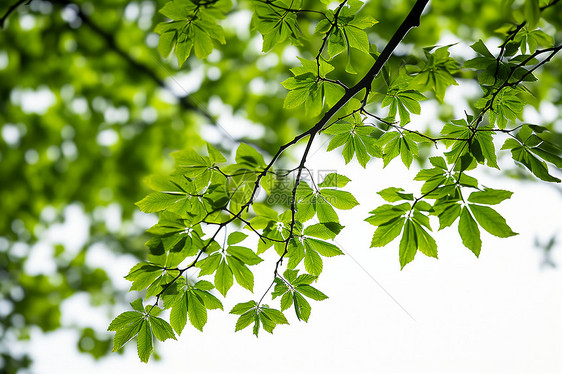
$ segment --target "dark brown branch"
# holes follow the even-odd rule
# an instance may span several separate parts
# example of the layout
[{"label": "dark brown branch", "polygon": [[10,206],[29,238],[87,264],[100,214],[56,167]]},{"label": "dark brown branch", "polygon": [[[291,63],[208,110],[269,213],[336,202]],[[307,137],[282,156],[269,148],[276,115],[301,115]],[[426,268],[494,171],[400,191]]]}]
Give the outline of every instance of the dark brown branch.
[{"label": "dark brown branch", "polygon": [[410,30],[420,25],[420,18],[423,11],[429,0],[417,0],[414,6],[366,75],[354,86],[346,90],[344,95],[334,106],[329,109],[318,123],[306,132],[296,137],[291,143],[295,143],[299,140],[306,136],[310,136],[299,165],[295,185],[292,192],[291,210],[292,216],[289,235],[286,242],[284,251],[276,263],[274,271],[274,279],[260,300],[258,306],[274,284],[275,279],[278,275],[279,269],[288,250],[288,245],[293,236],[294,227],[296,222],[295,216],[296,210],[296,192],[299,184],[302,171],[305,167],[307,157],[315,137],[338,111],[352,98],[357,94],[364,89],[369,89],[373,81],[399,44]]},{"label": "dark brown branch", "polygon": [[[201,257],[216,238],[220,231],[230,223],[240,218],[243,213],[252,205],[257,192],[259,188],[261,179],[270,171],[277,160],[286,149],[294,145],[304,138],[309,137],[304,153],[297,169],[297,175],[294,187],[292,193],[292,200],[291,205],[292,217],[289,235],[286,239],[286,243],[284,252],[277,262],[275,268],[274,274],[277,278],[278,270],[287,252],[289,243],[292,238],[295,224],[296,202],[296,192],[306,161],[309,152],[315,137],[338,111],[352,98],[362,90],[370,87],[371,83],[381,70],[384,65],[398,45],[409,31],[413,28],[419,26],[421,14],[429,0],[417,0],[411,11],[396,32],[366,75],[353,87],[346,89],[344,95],[334,106],[329,109],[315,126],[297,136],[289,142],[281,146],[277,152],[261,173],[258,174],[250,197],[237,213],[232,215],[227,221],[219,224],[219,226],[212,236],[199,252],[190,265],[183,269],[179,269],[180,273],[167,285],[163,289],[156,297],[155,306],[159,302],[160,298],[168,288],[172,284],[186,271],[195,266]],[[270,285],[266,294],[272,286]]]},{"label": "dark brown branch", "polygon": [[550,3],[544,6],[540,7],[540,10],[543,11],[548,8],[557,4],[560,0],[555,0]]},{"label": "dark brown branch", "polygon": [[10,15],[12,13],[21,5],[25,3],[27,5],[32,1],[30,0],[18,0],[18,1],[10,6],[6,12],[0,19],[0,28],[4,27],[5,22]]}]

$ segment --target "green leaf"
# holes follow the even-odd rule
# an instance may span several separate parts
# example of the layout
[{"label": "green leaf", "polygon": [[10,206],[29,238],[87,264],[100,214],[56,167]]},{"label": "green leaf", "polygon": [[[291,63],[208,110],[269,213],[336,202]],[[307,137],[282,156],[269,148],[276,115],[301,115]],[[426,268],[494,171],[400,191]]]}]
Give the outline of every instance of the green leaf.
[{"label": "green leaf", "polygon": [[262,155],[256,150],[251,146],[241,142],[237,149],[235,159],[236,163],[240,165],[240,166],[244,166],[251,170],[261,170],[265,169],[266,165]]},{"label": "green leaf", "polygon": [[293,305],[293,296],[291,292],[286,292],[286,293],[282,295],[281,302],[280,301],[281,310],[283,311],[289,308]]},{"label": "green leaf", "polygon": [[376,229],[371,242],[371,247],[382,247],[388,244],[396,238],[401,232],[404,225],[404,218],[398,217],[393,220],[388,222],[381,225]]},{"label": "green leaf", "polygon": [[170,317],[170,321],[171,327],[175,330],[178,335],[182,335],[181,334],[187,322],[188,306],[188,302],[187,293],[183,291],[181,298],[173,306],[171,310]]},{"label": "green leaf", "polygon": [[133,309],[143,314],[145,313],[145,311],[143,307],[143,303],[142,298],[139,298],[130,303],[130,304]]},{"label": "green leaf", "polygon": [[394,202],[404,200],[408,200],[412,201],[413,199],[413,194],[408,194],[401,192],[404,191],[402,188],[390,187],[385,189],[378,192],[379,195],[386,201],[390,202]]},{"label": "green leaf", "polygon": [[[534,148],[530,148],[530,151],[534,153],[546,161],[550,162],[559,168],[562,168],[562,158],[550,152],[544,150],[544,149],[537,147],[532,147]],[[544,144],[545,142],[541,143]]]},{"label": "green leaf", "polygon": [[323,182],[318,184],[318,186],[322,188],[329,187],[335,187],[342,188],[346,186],[350,180],[350,179],[345,176],[335,173],[329,173],[329,174],[325,176]]},{"label": "green leaf", "polygon": [[143,318],[143,314],[136,311],[129,311],[122,313],[115,318],[110,324],[107,330],[110,331],[117,331]]},{"label": "green leaf", "polygon": [[120,349],[137,335],[144,321],[144,318],[139,318],[132,323],[116,331],[113,341],[113,347],[112,351],[114,352]]},{"label": "green leaf", "polygon": [[203,291],[195,290],[194,292],[203,300],[204,304],[207,309],[219,309],[223,310],[223,306],[219,299],[210,293],[205,291]]},{"label": "green leaf", "polygon": [[252,309],[256,307],[257,305],[255,301],[248,301],[250,302],[240,303],[236,304],[233,308],[229,313],[231,314],[235,314],[239,315],[243,314]]},{"label": "green leaf", "polygon": [[204,259],[197,262],[196,266],[200,268],[200,272],[199,275],[201,276],[205,275],[209,275],[217,271],[222,259],[222,256],[218,253],[217,253],[204,258]]},{"label": "green leaf", "polygon": [[235,257],[239,260],[246,264],[250,265],[254,265],[258,264],[264,260],[259,257],[250,249],[245,247],[235,246],[231,246],[226,249],[228,254]]},{"label": "green leaf", "polygon": [[208,291],[213,289],[214,288],[215,288],[213,284],[211,282],[204,280],[200,280],[193,286],[197,289],[204,291]]},{"label": "green leaf", "polygon": [[322,199],[317,199],[316,204],[316,209],[318,220],[322,223],[338,223],[339,219],[335,211],[329,203]]},{"label": "green leaf", "polygon": [[306,271],[313,275],[318,276],[322,272],[323,266],[322,258],[320,256],[317,252],[309,247],[305,252],[304,263]]},{"label": "green leaf", "polygon": [[309,236],[310,236],[322,239],[333,239],[339,234],[343,227],[337,223],[320,223],[305,227],[303,234]]},{"label": "green leaf", "polygon": [[264,307],[261,308],[261,313],[267,316],[270,320],[276,324],[289,324],[286,318],[282,312],[278,310],[270,308]]},{"label": "green leaf", "polygon": [[235,327],[235,332],[239,331],[247,327],[255,321],[256,312],[252,311],[248,311],[240,316],[237,321]]},{"label": "green leaf", "polygon": [[153,282],[162,274],[162,268],[142,262],[133,267],[125,278],[126,279],[133,282],[130,289],[132,291],[139,291],[144,289],[150,285]]},{"label": "green leaf", "polygon": [[253,274],[248,268],[245,264],[236,258],[229,256],[227,258],[228,264],[238,284],[247,289],[253,292],[254,278]]},{"label": "green leaf", "polygon": [[160,36],[158,44],[158,50],[161,56],[164,57],[168,57],[170,54],[176,42],[176,31],[171,31],[161,34]]},{"label": "green leaf", "polygon": [[472,192],[468,198],[468,201],[474,203],[492,205],[498,204],[505,200],[510,198],[513,193],[509,191],[505,190],[499,190],[488,188],[486,188],[482,191]]},{"label": "green leaf", "polygon": [[471,46],[472,49],[483,56],[495,59],[495,58],[485,45],[482,40],[478,40],[477,42],[472,45]]},{"label": "green leaf", "polygon": [[446,162],[443,157],[430,157],[429,159],[432,165],[438,168],[440,168],[444,170],[447,170],[447,166]]},{"label": "green leaf", "polygon": [[452,225],[461,214],[461,208],[460,204],[455,202],[447,204],[438,214],[438,216],[440,223],[439,231]]},{"label": "green leaf", "polygon": [[327,257],[331,257],[344,254],[336,245],[321,240],[310,238],[304,239],[305,248],[314,250],[323,256]]},{"label": "green leaf", "polygon": [[209,156],[209,158],[212,164],[221,163],[223,163],[227,161],[227,160],[220,151],[215,148],[214,146],[209,143],[207,143],[207,149]]},{"label": "green leaf", "polygon": [[480,237],[480,232],[477,224],[467,208],[463,206],[460,216],[459,225],[458,230],[462,240],[463,244],[469,249],[478,257],[481,251],[482,243]]},{"label": "green leaf", "polygon": [[435,241],[423,227],[417,223],[414,223],[415,232],[416,236],[417,244],[419,251],[429,257],[437,258],[437,245]]},{"label": "green leaf", "polygon": [[495,148],[493,141],[492,133],[489,131],[478,131],[477,139],[481,148],[482,156],[487,162],[488,166],[495,168],[499,170],[499,165],[498,167]]},{"label": "green leaf", "polygon": [[399,251],[399,256],[401,268],[402,270],[406,264],[407,264],[413,260],[416,254],[417,250],[417,242],[415,230],[414,225],[411,220],[406,220],[402,237],[400,242]]},{"label": "green leaf", "polygon": [[309,303],[308,302],[300,293],[296,292],[293,295],[293,303],[296,315],[299,320],[303,320],[307,323],[311,313],[311,308]]},{"label": "green leaf", "polygon": [[169,339],[177,340],[170,324],[166,321],[160,318],[156,317],[151,317],[150,320],[153,335],[159,340],[162,341]]},{"label": "green leaf", "polygon": [[236,232],[233,232],[229,235],[227,240],[227,244],[230,245],[236,244],[243,241],[244,240],[248,237],[248,235],[241,232],[234,231]]},{"label": "green leaf", "polygon": [[146,213],[158,212],[166,209],[174,204],[179,200],[186,197],[186,194],[169,193],[153,192],[145,197],[140,201],[136,203],[140,210]]},{"label": "green leaf", "polygon": [[152,353],[153,349],[152,333],[148,321],[143,321],[140,328],[137,338],[137,347],[138,355],[141,361],[147,363]]},{"label": "green leaf", "polygon": [[320,192],[326,201],[336,208],[343,210],[347,210],[351,209],[359,204],[355,198],[352,194],[346,191],[337,190],[333,189],[329,189],[323,188]]},{"label": "green leaf", "polygon": [[215,286],[220,293],[225,297],[228,291],[232,287],[233,283],[233,273],[231,269],[227,264],[224,258],[220,263],[217,269],[215,276]]},{"label": "green leaf", "polygon": [[504,238],[512,236],[517,235],[517,233],[513,232],[509,226],[506,223],[505,219],[493,209],[489,207],[473,204],[469,204],[470,209],[474,216],[476,220],[483,228],[491,234],[500,237]]},{"label": "green leaf", "polygon": [[207,310],[204,303],[202,299],[194,293],[190,292],[187,297],[188,302],[187,307],[188,316],[191,323],[194,327],[203,332],[203,328],[207,321]]},{"label": "green leaf", "polygon": [[311,286],[307,285],[299,285],[295,287],[295,290],[306,296],[315,300],[320,301],[327,299],[329,297],[317,289]]},{"label": "green leaf", "polygon": [[409,209],[410,211],[411,205],[408,203],[403,203],[398,205],[394,205],[386,204],[381,206],[370,212],[373,215],[364,220],[375,226],[378,226],[394,220],[399,217],[404,216]]},{"label": "green leaf", "polygon": [[541,13],[539,5],[539,0],[525,0],[524,10],[525,18],[528,23],[528,27],[531,29],[535,28],[540,18],[540,13]]}]

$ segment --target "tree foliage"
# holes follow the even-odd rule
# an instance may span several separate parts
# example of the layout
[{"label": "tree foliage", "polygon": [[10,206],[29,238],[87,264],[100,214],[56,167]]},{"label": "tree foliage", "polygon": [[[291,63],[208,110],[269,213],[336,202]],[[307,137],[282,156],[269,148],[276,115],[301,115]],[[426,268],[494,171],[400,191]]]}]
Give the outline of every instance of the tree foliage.
[{"label": "tree foliage", "polygon": [[[365,220],[376,227],[371,247],[383,247],[399,237],[399,260],[401,269],[414,259],[418,251],[427,256],[438,258],[437,242],[432,236],[431,215],[437,216],[442,230],[458,220],[458,231],[464,245],[478,257],[482,249],[481,230],[505,239],[516,234],[492,206],[510,197],[512,192],[483,187],[470,173],[481,165],[499,169],[494,139],[499,133],[509,136],[501,149],[511,149],[513,159],[526,167],[538,178],[552,182],[561,182],[549,173],[547,162],[559,167],[561,160],[556,147],[540,136],[549,130],[541,125],[521,124],[525,97],[529,92],[524,83],[536,80],[534,73],[561,49],[538,26],[541,10],[539,3],[525,4],[521,22],[504,30],[504,40],[497,55],[492,54],[481,39],[471,45],[476,57],[465,62],[463,68],[450,54],[450,46],[424,48],[418,61],[390,68],[385,64],[410,29],[419,25],[422,12],[429,1],[418,0],[381,53],[370,43],[365,29],[373,27],[378,21],[362,11],[363,2],[356,0],[341,1],[334,9],[308,10],[301,1],[254,1],[252,26],[263,35],[263,52],[287,43],[298,45],[317,39],[320,44],[313,58],[299,57],[300,65],[291,69],[292,76],[281,83],[288,91],[282,107],[288,110],[301,108],[316,124],[280,147],[268,163],[252,145],[241,143],[232,162],[209,144],[207,154],[200,155],[190,150],[175,154],[176,169],[168,180],[174,186],[148,196],[137,204],[144,212],[160,212],[160,222],[148,231],[155,235],[147,244],[150,250],[149,261],[135,266],[132,290],[156,288],[144,298],[155,297],[151,308],[157,308],[162,300],[165,308],[171,308],[170,321],[179,335],[188,317],[193,326],[201,330],[207,321],[205,299],[194,293],[199,283],[206,282],[209,291],[215,287],[225,297],[234,283],[254,292],[254,278],[249,266],[263,262],[258,255],[272,248],[280,256],[274,267],[272,283],[258,299],[237,304],[229,313],[239,315],[235,331],[251,326],[256,337],[261,328],[271,333],[276,325],[288,323],[283,311],[293,306],[297,319],[307,321],[312,310],[308,299],[323,300],[328,296],[310,285],[322,272],[325,258],[344,254],[332,241],[342,229],[337,211],[351,209],[359,204],[352,194],[342,189],[350,179],[336,174],[319,183],[303,181],[308,155],[315,137],[322,133],[332,138],[326,150],[340,149],[347,164],[355,157],[364,168],[372,158],[382,158],[385,166],[398,156],[408,169],[426,144],[444,144],[443,155],[430,158],[431,167],[421,169],[415,179],[424,182],[417,195],[393,186],[378,193],[389,203],[376,208]],[[429,95],[442,104],[448,87],[458,84],[454,76],[462,69],[477,76],[483,94],[466,117],[449,120],[437,135],[411,129],[411,114],[421,114],[420,102]],[[197,43],[210,42],[194,33],[196,14],[221,13],[232,4],[225,1],[183,3],[175,0],[166,5],[161,11],[173,21],[159,25],[158,30],[173,29],[174,37],[161,34],[160,43],[178,39],[175,48],[180,65],[186,57],[183,44],[194,45],[197,58],[207,57],[211,47],[202,52]],[[295,175],[293,184],[284,190],[273,189],[275,182],[284,172],[275,169],[282,152],[302,140],[306,140],[305,150],[297,166],[286,173]],[[231,245],[245,240],[247,235],[237,230],[228,235],[227,245],[221,245],[219,239],[227,227],[241,227],[257,235],[259,242],[255,252],[251,248]],[[255,200],[260,187],[270,195],[287,194],[288,206],[266,206]],[[335,57],[346,54],[345,74],[361,76],[348,85],[335,77]],[[311,36],[300,31],[298,15],[312,12],[320,18]],[[198,279],[214,275],[214,284],[201,279],[192,285],[182,276],[193,267],[199,268]],[[281,308],[275,309],[264,303],[264,297],[272,290],[272,298],[281,296]],[[369,69],[354,68],[354,62],[365,59],[374,61]],[[143,361],[153,342],[143,338],[148,343],[138,351]],[[379,117],[377,107],[389,107],[385,118]],[[209,34],[218,34],[219,26],[211,26]],[[166,56],[173,47],[171,42],[164,50]],[[213,306],[223,305],[213,298]],[[183,35],[176,24],[181,21]],[[177,260],[169,263],[170,256]]]},{"label": "tree foliage", "polygon": [[[146,362],[153,352],[155,340],[177,339],[188,323],[203,331],[210,310],[225,309],[219,296],[226,297],[233,286],[257,292],[255,299],[238,303],[229,313],[237,316],[235,332],[251,326],[256,337],[261,329],[271,333],[277,325],[288,324],[287,313],[292,308],[298,320],[308,321],[313,303],[328,298],[315,284],[329,258],[344,254],[333,241],[343,229],[337,213],[355,208],[360,202],[345,188],[350,181],[342,170],[315,181],[306,164],[313,142],[322,136],[330,139],[325,151],[340,152],[346,163],[356,162],[371,172],[377,172],[373,159],[381,159],[383,167],[394,161],[418,169],[419,191],[406,184],[377,192],[387,203],[374,207],[365,221],[374,226],[371,247],[383,247],[396,240],[401,269],[413,260],[418,252],[437,259],[438,245],[433,232],[457,225],[461,242],[478,257],[483,249],[482,231],[504,238],[515,235],[496,205],[512,196],[509,191],[483,185],[473,177],[475,168],[500,169],[498,158],[509,156],[517,166],[510,173],[549,182],[560,183],[560,136],[552,123],[530,124],[525,115],[526,104],[561,103],[551,92],[560,89],[559,43],[554,40],[561,23],[558,0],[474,1],[468,6],[459,1],[384,1],[226,0],[178,0],[138,3],[55,0],[47,2],[16,2],[0,7],[6,27],[0,37],[5,50],[0,56],[3,103],[1,157],[3,215],[0,224],[8,248],[41,240],[36,228],[55,224],[40,218],[46,206],[61,212],[66,204],[79,202],[93,221],[89,240],[77,254],[62,255],[55,266],[65,281],[58,285],[49,275],[28,275],[23,271],[26,260],[2,250],[0,260],[7,273],[1,295],[14,295],[13,289],[21,286],[26,298],[8,297],[15,310],[1,322],[8,327],[12,314],[22,314],[27,324],[51,330],[60,326],[59,303],[82,289],[98,297],[98,303],[110,304],[124,296],[101,286],[108,278],[103,270],[88,266],[86,257],[91,243],[108,240],[119,253],[134,253],[139,262],[127,274],[132,290],[145,293],[111,323],[114,351],[136,338],[139,359]],[[133,197],[142,212],[158,214],[158,222],[143,234],[116,233],[95,219],[96,208],[114,203],[121,205],[125,221],[134,220]],[[234,140],[205,106],[218,98],[240,117],[263,126],[263,137],[248,133]],[[482,94],[469,100],[464,117],[454,117],[446,96],[450,86],[476,82]],[[177,69],[180,73],[200,69],[205,76],[195,94],[174,93],[176,82],[163,79]],[[267,251],[277,253],[270,285],[255,285],[252,267],[266,265],[261,256]],[[426,102],[436,103],[441,110],[434,126],[424,129],[415,124]],[[51,92],[54,102],[44,110],[25,107],[25,93]],[[446,31],[471,48],[472,58],[461,57],[439,39]],[[202,122],[220,135],[207,144],[195,133]],[[90,353],[101,357],[108,349],[108,341],[94,336],[98,344]],[[285,156],[299,143],[305,148],[295,165]],[[52,293],[59,295],[40,308],[36,306]],[[152,173],[145,183],[153,192],[140,189],[141,179]],[[147,238],[148,257],[137,242]],[[79,283],[72,279],[72,269],[80,269]],[[233,27],[249,15],[252,19],[243,27]],[[166,155],[173,149],[181,149],[173,153],[174,167]],[[83,336],[92,337],[91,330],[82,329]],[[44,315],[33,320],[39,308]],[[257,196],[264,189],[267,199]]]}]

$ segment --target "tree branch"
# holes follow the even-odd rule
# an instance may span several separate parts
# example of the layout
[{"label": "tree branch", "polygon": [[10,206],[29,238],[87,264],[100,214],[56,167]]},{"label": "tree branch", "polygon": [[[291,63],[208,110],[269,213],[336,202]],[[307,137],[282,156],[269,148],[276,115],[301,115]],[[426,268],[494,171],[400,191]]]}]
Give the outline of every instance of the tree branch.
[{"label": "tree branch", "polygon": [[[414,6],[366,75],[354,86],[346,90],[344,95],[333,107],[329,109],[318,123],[306,132],[298,136],[289,144],[294,143],[306,136],[310,136],[298,168],[297,169],[297,175],[292,193],[291,210],[292,217],[289,234],[287,238],[284,251],[276,263],[274,271],[274,280],[278,275],[278,271],[288,250],[289,243],[293,236],[294,227],[296,223],[295,215],[296,211],[296,192],[299,184],[302,171],[305,167],[307,157],[315,137],[338,111],[352,98],[357,94],[364,89],[369,89],[372,82],[381,70],[399,44],[410,30],[415,27],[419,26],[421,14],[429,0],[417,0]],[[261,298],[258,306],[274,284],[272,283]]]},{"label": "tree branch", "polygon": [[28,4],[32,1],[30,0],[18,0],[18,1],[10,6],[6,12],[0,19],[0,28],[4,27],[5,22],[12,12],[13,12],[21,5],[25,3]]}]

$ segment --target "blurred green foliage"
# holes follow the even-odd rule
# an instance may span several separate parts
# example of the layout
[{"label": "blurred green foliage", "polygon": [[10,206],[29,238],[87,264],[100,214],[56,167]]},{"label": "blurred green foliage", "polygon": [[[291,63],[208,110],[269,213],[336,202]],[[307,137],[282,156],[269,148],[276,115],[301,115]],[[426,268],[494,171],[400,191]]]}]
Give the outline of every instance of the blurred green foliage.
[{"label": "blurred green foliage", "polygon": [[[89,326],[67,325],[61,318],[61,303],[73,295],[86,293],[93,305],[108,305],[124,302],[125,294],[114,286],[105,268],[88,262],[88,254],[94,245],[102,243],[117,256],[141,259],[145,256],[143,230],[133,204],[149,191],[141,182],[146,175],[167,173],[173,167],[169,155],[172,150],[202,148],[204,136],[223,151],[230,152],[240,139],[249,142],[269,154],[314,123],[303,111],[282,109],[286,91],[279,83],[290,77],[289,69],[299,64],[294,55],[318,49],[320,41],[313,40],[296,47],[276,46],[268,56],[261,53],[261,38],[256,31],[247,32],[251,14],[247,1],[238,0],[223,24],[226,44],[215,43],[213,51],[204,62],[191,56],[179,71],[175,55],[163,60],[157,52],[158,37],[153,28],[166,18],[158,12],[168,1],[77,0],[27,1],[7,1],[0,3],[0,17],[13,6],[20,3],[6,19],[0,38],[0,349],[2,372],[12,373],[30,364],[29,357],[11,354],[10,342],[28,339],[35,327],[45,332],[66,328],[80,329],[77,348],[98,358],[110,352],[110,337]],[[441,40],[487,40],[498,35],[497,30],[514,20],[505,9],[524,5],[522,1],[485,1],[433,0],[418,30],[409,34],[388,67],[417,63],[424,58],[422,47],[433,46]],[[387,1],[367,1],[363,12],[379,20],[380,24],[368,32],[371,41],[381,48],[410,9],[413,1],[399,0]],[[562,103],[560,58],[545,66],[538,77],[541,84],[530,85],[529,103],[538,108],[544,100],[559,108]],[[77,250],[70,250],[65,240],[48,240],[47,231],[68,220],[65,209],[77,205],[88,218],[87,237]],[[29,257],[40,244],[52,248],[52,257],[43,260],[55,264],[51,271],[37,271],[30,265]],[[561,4],[543,11],[542,17],[556,30],[562,30]],[[332,62],[342,76],[334,76],[350,86],[361,77],[344,74],[346,59],[338,57]],[[102,207],[119,206],[122,222],[116,225],[104,219]],[[313,14],[306,14],[298,21],[302,31],[308,33],[318,21]],[[242,131],[237,128],[237,115],[258,127],[259,131]],[[452,120],[451,106],[442,105],[438,121]],[[323,8],[321,2],[310,0],[304,2],[307,9]],[[562,144],[560,133],[553,132],[551,143]],[[454,79],[475,79],[459,70]],[[373,62],[367,59],[355,69],[363,71]],[[523,176],[519,169],[513,169],[512,175]]]}]

